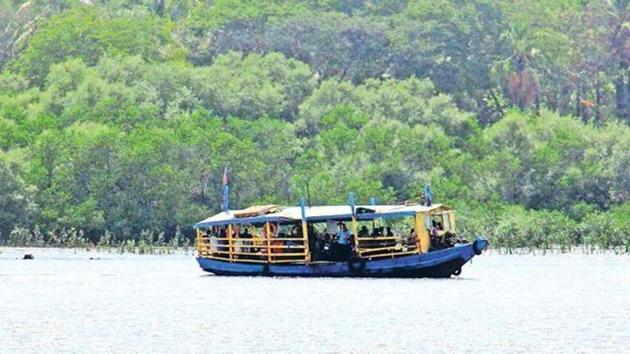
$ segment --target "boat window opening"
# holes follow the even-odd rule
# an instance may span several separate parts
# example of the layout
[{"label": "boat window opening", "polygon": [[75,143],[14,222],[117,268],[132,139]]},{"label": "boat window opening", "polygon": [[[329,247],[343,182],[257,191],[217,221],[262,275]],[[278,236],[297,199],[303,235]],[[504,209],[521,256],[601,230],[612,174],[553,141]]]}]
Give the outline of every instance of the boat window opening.
[{"label": "boat window opening", "polygon": [[431,230],[433,226],[432,225],[432,220],[430,215],[426,214],[425,215],[425,229],[430,231]]},{"label": "boat window opening", "polygon": [[433,215],[431,218],[431,232],[441,232],[444,230],[443,227],[443,223],[441,217]]},{"label": "boat window opening", "polygon": [[441,215],[443,230],[447,231],[451,230],[448,216],[448,212],[444,211]]},{"label": "boat window opening", "polygon": [[461,241],[455,232],[455,219],[452,210],[442,210],[432,213],[431,217],[432,227],[430,231],[430,248],[434,250],[449,248]]}]

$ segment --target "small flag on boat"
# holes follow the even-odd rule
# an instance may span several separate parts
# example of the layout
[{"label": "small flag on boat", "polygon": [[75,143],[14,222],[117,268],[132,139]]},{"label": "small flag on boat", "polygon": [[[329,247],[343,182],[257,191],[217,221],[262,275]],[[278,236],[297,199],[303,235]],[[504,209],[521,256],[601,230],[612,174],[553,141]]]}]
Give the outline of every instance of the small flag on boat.
[{"label": "small flag on boat", "polygon": [[228,174],[227,165],[224,169],[222,184],[222,186],[224,186],[228,185],[229,180],[228,179]]},{"label": "small flag on boat", "polygon": [[229,185],[228,172],[227,165],[224,169],[223,177],[222,181],[223,189],[223,203],[222,208],[225,212],[229,210]]}]

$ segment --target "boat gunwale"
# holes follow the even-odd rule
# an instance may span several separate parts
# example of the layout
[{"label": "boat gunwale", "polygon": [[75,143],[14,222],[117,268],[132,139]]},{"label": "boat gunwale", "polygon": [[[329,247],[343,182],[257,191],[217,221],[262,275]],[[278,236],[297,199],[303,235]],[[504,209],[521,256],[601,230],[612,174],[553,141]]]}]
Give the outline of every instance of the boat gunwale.
[{"label": "boat gunwale", "polygon": [[[364,259],[365,263],[361,267],[359,272],[351,268],[350,261],[342,262],[305,262],[285,264],[231,262],[227,260],[218,260],[198,257],[197,260],[204,271],[217,275],[240,276],[305,277],[391,277],[395,278],[434,277],[449,277],[456,269],[460,268],[478,254],[473,243],[469,243],[425,253],[414,254],[370,260]],[[482,251],[487,245],[486,239],[477,239],[483,240]]]}]

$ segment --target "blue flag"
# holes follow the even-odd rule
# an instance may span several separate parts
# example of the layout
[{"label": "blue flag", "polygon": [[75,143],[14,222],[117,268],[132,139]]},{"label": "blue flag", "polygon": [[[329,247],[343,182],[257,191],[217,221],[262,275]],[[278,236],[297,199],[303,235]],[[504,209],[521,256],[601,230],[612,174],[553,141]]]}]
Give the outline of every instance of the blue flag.
[{"label": "blue flag", "polygon": [[223,203],[222,207],[224,211],[228,211],[229,209],[229,187],[228,172],[227,165],[224,169],[223,177],[222,181],[223,189]]}]

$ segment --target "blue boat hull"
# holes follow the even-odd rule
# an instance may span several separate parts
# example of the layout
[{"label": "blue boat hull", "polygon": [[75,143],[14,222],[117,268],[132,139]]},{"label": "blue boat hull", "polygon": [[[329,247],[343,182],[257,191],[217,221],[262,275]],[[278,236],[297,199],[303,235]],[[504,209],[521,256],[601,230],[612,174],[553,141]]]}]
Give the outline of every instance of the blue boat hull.
[{"label": "blue boat hull", "polygon": [[300,277],[381,277],[414,278],[424,277],[441,278],[449,277],[460,270],[464,264],[487,248],[487,241],[483,239],[477,239],[474,243],[457,245],[453,247],[421,254],[362,261],[357,259],[347,262],[340,262],[301,264],[274,264],[240,263],[198,257],[197,260],[202,270],[218,275],[247,276],[277,276]]}]

